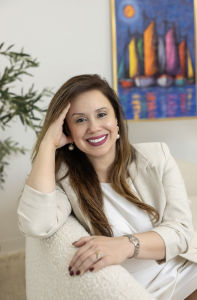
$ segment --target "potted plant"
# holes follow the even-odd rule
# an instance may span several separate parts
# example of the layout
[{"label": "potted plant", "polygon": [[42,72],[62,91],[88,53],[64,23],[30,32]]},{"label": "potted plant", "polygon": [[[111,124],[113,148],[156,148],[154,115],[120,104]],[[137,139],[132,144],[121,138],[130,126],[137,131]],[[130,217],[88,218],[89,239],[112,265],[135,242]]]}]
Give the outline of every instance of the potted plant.
[{"label": "potted plant", "polygon": [[[34,90],[34,83],[25,94],[22,87],[20,94],[14,92],[11,84],[22,80],[23,76],[33,76],[29,72],[29,68],[34,68],[40,66],[36,59],[32,59],[30,55],[23,52],[23,48],[20,52],[15,52],[10,49],[15,45],[10,46],[5,50],[3,51],[4,42],[0,46],[0,55],[2,55],[9,60],[9,64],[0,75],[0,128],[4,130],[8,127],[10,122],[18,117],[21,121],[25,128],[30,127],[35,131],[36,135],[38,134],[46,109],[41,109],[38,105],[39,101],[43,101],[43,97],[53,95],[51,89],[45,88],[40,92]],[[3,189],[3,184],[5,181],[5,167],[9,164],[7,158],[14,153],[20,153],[24,154],[29,150],[23,147],[19,147],[17,141],[11,140],[13,138],[9,137],[4,140],[0,140],[0,188]]]}]

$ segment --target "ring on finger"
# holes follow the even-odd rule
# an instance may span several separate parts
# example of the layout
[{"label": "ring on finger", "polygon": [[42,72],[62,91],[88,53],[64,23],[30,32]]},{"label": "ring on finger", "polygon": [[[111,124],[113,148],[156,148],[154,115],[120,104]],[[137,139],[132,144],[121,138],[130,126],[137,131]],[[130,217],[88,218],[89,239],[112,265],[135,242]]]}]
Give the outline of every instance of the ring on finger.
[{"label": "ring on finger", "polygon": [[97,252],[95,253],[96,255],[97,260],[100,260],[102,257],[102,253],[101,252]]}]

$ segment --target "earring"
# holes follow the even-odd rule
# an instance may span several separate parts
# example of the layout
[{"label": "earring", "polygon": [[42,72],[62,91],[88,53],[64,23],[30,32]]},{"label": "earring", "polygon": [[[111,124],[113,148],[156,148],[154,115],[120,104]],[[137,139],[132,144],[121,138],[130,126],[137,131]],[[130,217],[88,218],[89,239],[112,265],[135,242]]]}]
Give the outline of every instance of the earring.
[{"label": "earring", "polygon": [[70,151],[74,150],[74,146],[73,143],[71,143],[68,148]]},{"label": "earring", "polygon": [[117,135],[117,139],[121,138],[120,137],[119,132],[119,126],[117,125],[118,134]]}]

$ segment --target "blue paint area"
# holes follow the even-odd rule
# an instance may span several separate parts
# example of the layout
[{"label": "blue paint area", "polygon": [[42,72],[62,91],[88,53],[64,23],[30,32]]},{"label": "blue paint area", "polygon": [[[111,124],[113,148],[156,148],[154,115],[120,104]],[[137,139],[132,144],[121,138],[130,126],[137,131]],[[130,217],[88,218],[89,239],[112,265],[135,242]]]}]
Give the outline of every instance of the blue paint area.
[{"label": "blue paint area", "polygon": [[[167,0],[163,1],[159,0],[115,0],[116,25],[117,61],[119,66],[124,54],[126,67],[125,74],[128,74],[128,44],[134,35],[138,41],[142,37],[144,31],[153,20],[155,20],[156,34],[164,40],[167,32],[173,25],[175,29],[176,41],[178,46],[185,38],[188,49],[190,53],[194,72],[196,75],[195,60],[194,17],[194,7],[193,0]],[[186,117],[197,116],[196,97],[196,84],[187,84],[181,87],[173,86],[164,88],[157,86],[146,88],[123,88],[118,84],[118,95],[125,111],[127,119],[132,119],[139,114],[140,119]],[[126,5],[132,5],[135,10],[135,14],[131,19],[124,16],[123,10]]]},{"label": "blue paint area", "polygon": [[169,88],[156,87],[142,88],[138,88],[136,87],[124,89],[119,85],[118,90],[119,98],[121,103],[127,119],[154,119],[188,117],[192,117],[196,116],[196,85],[187,85],[183,87],[177,87],[173,86]]}]

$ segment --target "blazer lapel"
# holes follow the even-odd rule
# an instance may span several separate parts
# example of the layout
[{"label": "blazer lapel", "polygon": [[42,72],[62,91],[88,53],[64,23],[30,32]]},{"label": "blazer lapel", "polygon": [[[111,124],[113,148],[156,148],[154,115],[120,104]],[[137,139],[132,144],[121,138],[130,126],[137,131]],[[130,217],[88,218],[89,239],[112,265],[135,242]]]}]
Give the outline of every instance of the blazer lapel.
[{"label": "blazer lapel", "polygon": [[166,204],[165,196],[162,183],[162,179],[160,178],[157,170],[155,166],[150,164],[150,160],[143,154],[137,151],[137,168],[134,162],[130,165],[129,170],[130,175],[134,185],[140,197],[142,202],[151,206],[156,209],[159,214],[159,221],[155,224],[153,220],[152,222],[153,216],[149,214],[153,227],[157,226],[161,223],[164,209]]}]

